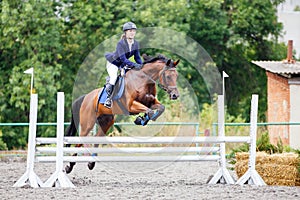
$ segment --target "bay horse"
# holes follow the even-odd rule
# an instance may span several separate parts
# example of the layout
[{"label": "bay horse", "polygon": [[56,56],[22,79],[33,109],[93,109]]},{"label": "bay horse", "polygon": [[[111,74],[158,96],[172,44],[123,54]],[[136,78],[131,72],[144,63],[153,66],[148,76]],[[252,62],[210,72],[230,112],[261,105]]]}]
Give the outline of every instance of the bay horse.
[{"label": "bay horse", "polygon": [[[164,112],[165,107],[159,101],[156,97],[156,86],[157,84],[168,93],[171,100],[176,100],[179,96],[179,92],[177,88],[177,82],[178,72],[175,70],[180,60],[174,61],[161,55],[154,57],[150,57],[146,55],[143,55],[144,60],[143,67],[139,70],[129,70],[125,75],[125,86],[124,91],[118,103],[114,101],[111,109],[107,108],[102,104],[98,104],[98,97],[103,88],[99,88],[92,91],[91,92],[76,99],[72,105],[72,117],[70,126],[66,130],[66,136],[75,136],[79,124],[80,126],[80,131],[79,136],[83,137],[88,135],[96,123],[99,127],[96,136],[105,136],[110,127],[114,124],[114,114],[124,114],[124,110],[129,111],[125,114],[130,114],[137,115],[144,112],[144,117],[138,116],[135,121],[135,124],[140,125],[146,125],[150,119],[154,121]],[[65,168],[66,173],[70,173],[75,165],[75,162],[71,162]],[[94,168],[95,164],[94,162],[89,162],[88,166],[91,171]],[[83,144],[77,144],[76,147],[81,147]],[[95,144],[96,148],[99,145]]]}]

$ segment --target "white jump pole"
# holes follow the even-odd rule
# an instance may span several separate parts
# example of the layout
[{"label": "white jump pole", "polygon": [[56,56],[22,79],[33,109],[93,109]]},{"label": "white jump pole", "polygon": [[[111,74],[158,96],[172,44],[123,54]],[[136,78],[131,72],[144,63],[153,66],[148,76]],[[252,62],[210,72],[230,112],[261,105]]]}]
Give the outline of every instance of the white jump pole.
[{"label": "white jump pole", "polygon": [[32,187],[36,188],[41,186],[42,182],[39,177],[35,174],[34,169],[35,152],[36,142],[36,130],[37,120],[38,100],[38,95],[36,94],[31,94],[30,101],[30,106],[29,127],[28,145],[27,160],[27,167],[26,171],[23,175],[13,186],[14,187],[21,187],[28,184]]},{"label": "white jump pole", "polygon": [[75,187],[64,172],[63,169],[63,148],[64,142],[63,144],[64,130],[64,100],[65,102],[64,93],[62,92],[58,92],[57,95],[57,136],[56,145],[57,143],[56,150],[56,170],[51,176],[43,185],[43,187]]},{"label": "white jump pole", "polygon": [[[209,182],[208,184],[215,184],[219,183],[226,184],[234,184],[234,180],[233,179],[229,173],[228,169],[226,167],[226,160],[225,143],[220,143],[220,167],[216,174],[213,177]],[[225,125],[224,102],[224,95],[218,95],[218,136],[221,137],[225,137]]]},{"label": "white jump pole", "polygon": [[251,111],[250,130],[250,134],[251,138],[250,145],[249,166],[248,170],[246,172],[236,183],[241,185],[245,184],[258,185],[266,185],[264,181],[258,173],[255,168],[256,160],[256,143],[257,127],[257,123],[258,103],[258,95],[252,95],[251,106]]},{"label": "white jump pole", "polygon": [[[228,136],[224,137],[218,136],[216,137],[212,136],[208,137],[196,136],[170,136],[166,137],[162,136],[152,137],[127,137],[123,136],[109,137],[98,137],[89,136],[85,137],[64,137],[65,144],[170,144],[168,143],[176,144],[180,144],[203,143],[233,143],[250,142],[250,136]],[[37,138],[37,143],[42,144],[55,144],[57,139],[53,138]]]}]

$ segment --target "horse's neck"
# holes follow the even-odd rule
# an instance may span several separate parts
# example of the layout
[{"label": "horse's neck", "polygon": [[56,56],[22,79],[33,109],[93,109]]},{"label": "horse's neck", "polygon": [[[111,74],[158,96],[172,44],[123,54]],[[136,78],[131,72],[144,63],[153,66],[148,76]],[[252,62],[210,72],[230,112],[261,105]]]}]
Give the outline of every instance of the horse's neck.
[{"label": "horse's neck", "polygon": [[155,81],[159,78],[159,74],[162,69],[163,71],[164,65],[160,63],[150,63],[148,64],[147,64],[143,67],[141,71],[142,71],[153,80]]}]

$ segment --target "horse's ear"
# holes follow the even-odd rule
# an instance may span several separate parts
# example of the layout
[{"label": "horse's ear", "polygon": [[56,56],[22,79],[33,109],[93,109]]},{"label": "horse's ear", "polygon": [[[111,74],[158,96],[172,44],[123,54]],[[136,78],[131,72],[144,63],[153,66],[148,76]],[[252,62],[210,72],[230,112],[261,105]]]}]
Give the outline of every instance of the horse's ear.
[{"label": "horse's ear", "polygon": [[181,60],[178,60],[173,63],[175,67],[177,66],[180,61]]},{"label": "horse's ear", "polygon": [[171,59],[169,59],[166,64],[166,66],[169,66],[171,62]]},{"label": "horse's ear", "polygon": [[148,55],[144,53],[145,54],[142,54],[143,59],[145,60],[149,60],[149,56]]}]

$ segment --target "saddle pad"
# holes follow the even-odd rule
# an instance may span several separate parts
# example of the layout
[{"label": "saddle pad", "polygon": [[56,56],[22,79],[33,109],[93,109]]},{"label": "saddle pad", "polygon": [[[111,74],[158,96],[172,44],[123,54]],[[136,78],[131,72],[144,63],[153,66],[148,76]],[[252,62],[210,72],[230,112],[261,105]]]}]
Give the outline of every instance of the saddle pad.
[{"label": "saddle pad", "polygon": [[104,104],[105,101],[107,97],[107,93],[105,87],[105,85],[103,89],[99,94],[98,101],[99,102],[97,103]]},{"label": "saddle pad", "polygon": [[[125,81],[124,77],[120,76],[119,76],[116,82],[114,90],[112,96],[112,100],[117,100],[121,98],[123,94],[125,87]],[[104,104],[105,101],[107,97],[106,87],[105,85],[103,89],[100,93],[98,97],[98,103]]]}]

